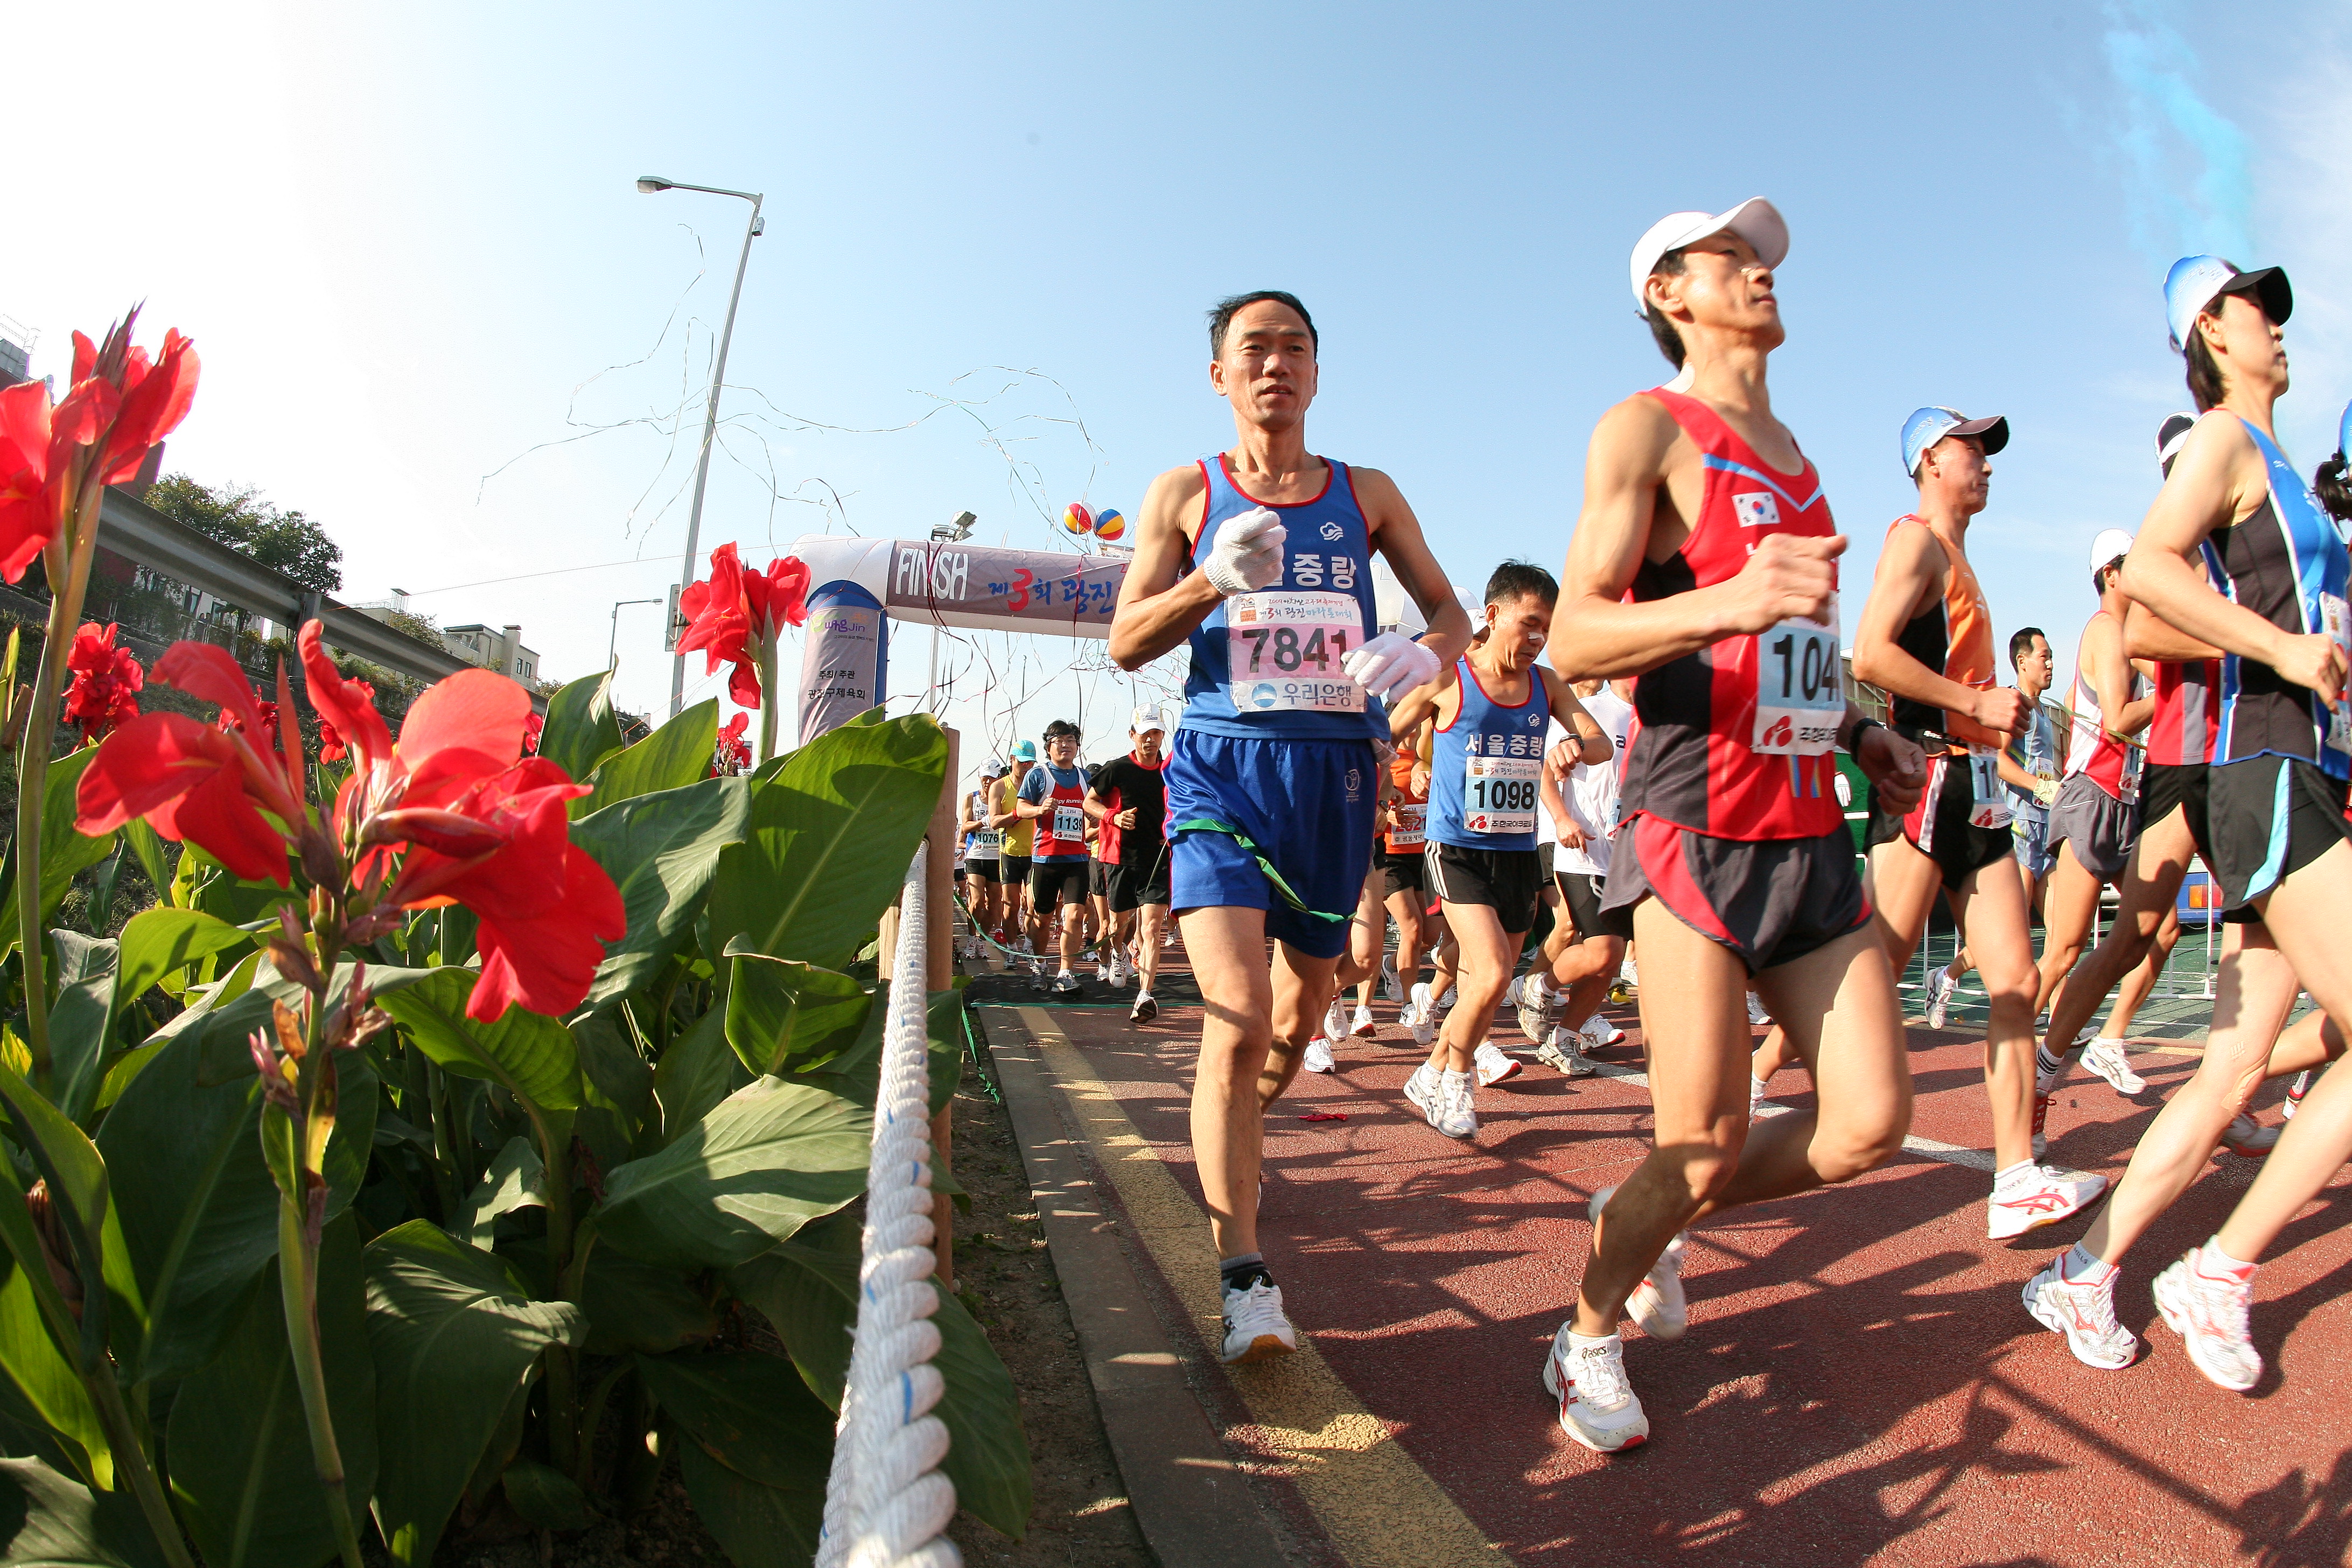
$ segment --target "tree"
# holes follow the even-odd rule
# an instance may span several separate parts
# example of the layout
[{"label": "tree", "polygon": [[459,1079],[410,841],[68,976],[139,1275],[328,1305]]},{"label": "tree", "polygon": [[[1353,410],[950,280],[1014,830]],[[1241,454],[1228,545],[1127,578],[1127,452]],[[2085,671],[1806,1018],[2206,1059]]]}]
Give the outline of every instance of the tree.
[{"label": "tree", "polygon": [[186,474],[173,474],[153,484],[143,499],[153,509],[310,587],[329,594],[341,591],[341,549],[321,526],[299,510],[283,511],[264,499],[256,486],[232,484],[210,488]]}]

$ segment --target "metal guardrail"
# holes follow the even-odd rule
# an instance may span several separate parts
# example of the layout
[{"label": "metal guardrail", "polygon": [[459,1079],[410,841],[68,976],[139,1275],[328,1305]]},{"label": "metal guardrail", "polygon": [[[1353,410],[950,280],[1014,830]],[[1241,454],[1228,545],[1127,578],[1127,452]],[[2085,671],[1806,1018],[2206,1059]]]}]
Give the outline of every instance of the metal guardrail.
[{"label": "metal guardrail", "polygon": [[[322,621],[326,641],[346,652],[428,684],[476,665],[411,637],[215,541],[147,505],[114,486],[104,492],[98,542],[142,566],[290,627],[313,618]],[[535,710],[544,714],[546,699],[533,689],[531,698]]]}]

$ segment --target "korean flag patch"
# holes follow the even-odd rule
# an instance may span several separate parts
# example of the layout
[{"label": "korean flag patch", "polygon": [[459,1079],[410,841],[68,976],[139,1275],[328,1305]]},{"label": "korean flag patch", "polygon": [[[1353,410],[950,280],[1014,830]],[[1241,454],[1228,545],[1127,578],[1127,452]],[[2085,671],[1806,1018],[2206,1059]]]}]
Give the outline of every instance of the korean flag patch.
[{"label": "korean flag patch", "polygon": [[1776,498],[1769,492],[1734,494],[1733,499],[1736,517],[1741,526],[1750,528],[1774,528],[1780,524]]}]

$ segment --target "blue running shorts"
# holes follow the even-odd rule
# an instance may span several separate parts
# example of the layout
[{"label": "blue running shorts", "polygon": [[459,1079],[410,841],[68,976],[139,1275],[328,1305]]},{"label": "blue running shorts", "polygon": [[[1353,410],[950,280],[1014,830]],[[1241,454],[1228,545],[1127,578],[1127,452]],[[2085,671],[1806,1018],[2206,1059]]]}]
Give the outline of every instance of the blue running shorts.
[{"label": "blue running shorts", "polygon": [[[1172,910],[1228,906],[1265,910],[1266,934],[1318,960],[1338,957],[1347,947],[1349,923],[1370,864],[1378,771],[1370,740],[1235,739],[1179,727],[1165,767]],[[1288,888],[1300,910],[1275,886],[1260,858]],[[1198,820],[1222,823],[1226,830],[1182,826]]]}]

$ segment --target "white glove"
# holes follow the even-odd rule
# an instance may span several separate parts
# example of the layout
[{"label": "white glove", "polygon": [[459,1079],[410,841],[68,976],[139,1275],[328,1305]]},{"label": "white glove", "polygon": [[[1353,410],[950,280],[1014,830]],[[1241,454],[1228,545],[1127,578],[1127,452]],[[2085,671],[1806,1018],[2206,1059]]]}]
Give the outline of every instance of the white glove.
[{"label": "white glove", "polygon": [[1424,645],[1398,632],[1382,632],[1342,659],[1341,670],[1363,687],[1370,695],[1384,699],[1393,694],[1409,691],[1433,679],[1441,668],[1437,656]]},{"label": "white glove", "polygon": [[1228,520],[1218,528],[1211,552],[1202,563],[1202,574],[1222,595],[1230,595],[1269,587],[1282,577],[1286,531],[1276,512],[1263,506]]}]

